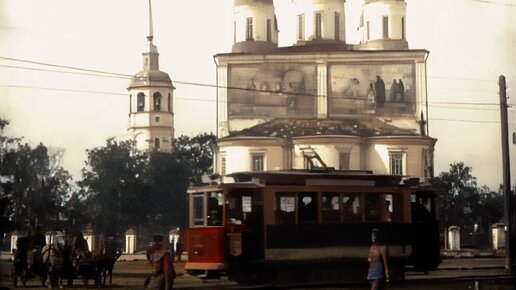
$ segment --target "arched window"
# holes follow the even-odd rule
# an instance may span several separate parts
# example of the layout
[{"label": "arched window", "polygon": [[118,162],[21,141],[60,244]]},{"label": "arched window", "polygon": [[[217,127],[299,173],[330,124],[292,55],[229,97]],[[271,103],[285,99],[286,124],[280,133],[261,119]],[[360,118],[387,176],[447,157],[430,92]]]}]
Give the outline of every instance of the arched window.
[{"label": "arched window", "polygon": [[154,110],[157,111],[161,110],[161,101],[162,97],[160,93],[159,92],[155,92],[153,96],[154,100]]},{"label": "arched window", "polygon": [[168,97],[168,111],[171,112],[172,112],[172,96],[169,92]]},{"label": "arched window", "polygon": [[254,40],[253,35],[253,19],[252,17],[248,17],[247,19],[246,17],[246,41],[249,41]]},{"label": "arched window", "polygon": [[159,138],[155,138],[154,143],[154,148],[156,149],[160,149],[160,140]]},{"label": "arched window", "polygon": [[137,98],[137,111],[139,112],[143,112],[145,107],[145,97],[144,93],[138,93]]},{"label": "arched window", "polygon": [[323,24],[322,17],[322,13],[318,12],[316,12],[315,15],[315,25],[314,23],[315,31],[315,38],[318,39],[322,39],[322,22]]}]

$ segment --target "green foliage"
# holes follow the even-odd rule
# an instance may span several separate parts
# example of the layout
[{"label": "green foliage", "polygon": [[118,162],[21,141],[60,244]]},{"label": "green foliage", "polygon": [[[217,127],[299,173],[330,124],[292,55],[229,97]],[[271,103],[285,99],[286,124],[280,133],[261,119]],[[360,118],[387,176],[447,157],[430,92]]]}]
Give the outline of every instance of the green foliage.
[{"label": "green foliage", "polygon": [[42,143],[33,148],[18,138],[1,137],[0,142],[0,174],[4,179],[0,193],[3,199],[7,198],[9,202],[3,205],[3,218],[8,219],[12,222],[14,228],[21,229],[36,227],[53,228],[60,217],[64,204],[71,189],[71,175],[59,165],[61,151],[50,155],[47,148]]},{"label": "green foliage", "polygon": [[213,147],[216,142],[216,136],[212,134],[208,134],[204,133],[193,137],[181,136],[175,139],[173,145],[173,152],[182,162],[187,163],[191,170],[191,182],[196,185],[201,184],[201,176],[205,173],[212,172],[213,158]]},{"label": "green foliage", "polygon": [[147,208],[149,192],[146,188],[146,183],[144,179],[148,156],[143,152],[136,150],[131,141],[119,142],[113,139],[108,139],[105,147],[100,147],[87,151],[86,167],[82,171],[83,179],[77,183],[81,189],[81,197],[77,196],[77,199],[84,198],[84,210],[97,231],[110,235],[121,234],[125,226],[140,222],[146,222],[146,215],[141,216],[135,207]]},{"label": "green foliage", "polygon": [[[73,197],[70,201],[74,220],[85,223],[90,222],[97,232],[112,235],[122,235],[124,231],[130,228],[149,228],[168,230],[173,227],[186,225],[188,212],[186,191],[190,183],[199,182],[203,173],[211,170],[212,162],[212,153],[211,148],[216,136],[205,134],[192,137],[181,136],[175,140],[173,149],[171,153],[155,151],[147,152],[137,150],[131,141],[120,142],[113,139],[107,140],[106,146],[88,150],[88,159],[83,170],[83,179],[78,183],[81,189],[80,193]],[[87,214],[81,217],[82,212]]]},{"label": "green foliage", "polygon": [[464,162],[452,163],[448,172],[442,172],[432,180],[432,184],[439,190],[440,195],[438,200],[439,214],[439,218],[441,226],[448,227],[452,225],[460,226],[463,229],[471,230],[474,224],[479,224],[482,231],[487,231],[491,225],[499,220],[503,215],[503,197],[500,192],[493,192],[486,186],[478,188],[476,178],[472,174],[472,168],[464,165]]},{"label": "green foliage", "polygon": [[147,177],[149,181],[152,193],[149,197],[151,203],[150,212],[157,213],[152,217],[154,223],[159,225],[180,226],[186,225],[188,212],[187,203],[188,202],[186,191],[189,185],[189,181],[192,174],[192,170],[187,163],[183,162],[182,158],[178,158],[176,153],[171,153],[152,152]]}]

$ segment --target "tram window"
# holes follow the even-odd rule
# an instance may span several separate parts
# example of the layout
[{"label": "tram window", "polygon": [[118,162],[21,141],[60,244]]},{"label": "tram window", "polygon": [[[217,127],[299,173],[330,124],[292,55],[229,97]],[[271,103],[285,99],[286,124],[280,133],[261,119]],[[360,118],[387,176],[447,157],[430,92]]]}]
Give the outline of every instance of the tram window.
[{"label": "tram window", "polygon": [[342,195],[342,206],[343,218],[343,222],[348,223],[350,223],[361,222],[360,199],[358,194],[352,194],[347,193]]},{"label": "tram window", "polygon": [[386,196],[385,194],[385,199],[389,201],[388,209],[389,211],[390,217],[392,222],[403,222],[403,195],[401,194],[387,194]]},{"label": "tram window", "polygon": [[321,195],[321,223],[336,223],[340,222],[340,193],[327,193],[323,192]]},{"label": "tram window", "polygon": [[317,201],[317,193],[311,192],[309,193],[299,193],[298,198],[298,215],[299,223],[317,223],[317,212],[318,208]]},{"label": "tram window", "polygon": [[276,195],[275,214],[276,224],[295,224],[295,202],[296,198],[294,193],[279,193]]},{"label": "tram window", "polygon": [[429,213],[433,213],[432,201],[432,197],[426,194],[411,194],[410,199],[411,197],[411,203],[416,203],[424,206]]},{"label": "tram window", "polygon": [[251,196],[242,196],[242,210],[244,213],[248,213],[252,212],[252,200]]},{"label": "tram window", "polygon": [[221,193],[211,192],[209,195],[208,199],[207,216],[207,224],[210,226],[221,226],[222,224],[222,203],[223,199]]},{"label": "tram window", "polygon": [[193,225],[201,226],[204,225],[204,196],[202,195],[194,195],[192,198],[192,211]]},{"label": "tram window", "polygon": [[251,213],[252,209],[251,196],[234,195],[229,197],[227,203],[228,209],[228,214],[229,222],[233,224],[242,224],[246,222],[247,216]]},{"label": "tram window", "polygon": [[403,222],[403,217],[402,196],[399,194],[381,194],[373,193],[366,195],[365,204],[366,209],[365,216],[367,222]]},{"label": "tram window", "polygon": [[385,202],[383,205],[381,204],[380,195],[375,193],[370,193],[372,194],[366,194],[365,201],[365,221],[368,222],[380,222],[381,220],[381,206],[385,207]]}]

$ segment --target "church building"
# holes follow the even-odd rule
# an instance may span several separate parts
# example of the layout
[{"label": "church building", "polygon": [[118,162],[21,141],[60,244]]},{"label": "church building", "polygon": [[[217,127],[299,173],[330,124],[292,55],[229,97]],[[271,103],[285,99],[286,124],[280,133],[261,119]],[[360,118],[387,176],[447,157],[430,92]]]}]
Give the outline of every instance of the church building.
[{"label": "church building", "polygon": [[417,177],[424,181],[433,176],[433,151],[437,140],[428,136],[426,63],[429,52],[423,49],[410,49],[406,37],[406,4],[404,0],[364,0],[360,28],[363,38],[360,44],[347,44],[345,0],[292,0],[296,21],[290,24],[295,31],[297,42],[287,47],[278,47],[279,29],[273,0],[234,0],[234,42],[231,53],[216,54],[217,78],[217,128],[218,144],[214,160],[214,170],[223,176],[236,171],[298,169],[314,167],[330,167],[343,170],[370,170],[378,174],[393,174]]},{"label": "church building", "polygon": [[175,89],[168,74],[159,70],[159,54],[156,46],[153,42],[153,31],[151,1],[149,0],[149,33],[142,57],[142,70],[135,74],[132,78],[128,87],[129,95],[129,121],[128,130],[138,149],[143,150],[157,150],[165,152],[170,152],[172,148],[172,144],[174,137],[173,91]]}]

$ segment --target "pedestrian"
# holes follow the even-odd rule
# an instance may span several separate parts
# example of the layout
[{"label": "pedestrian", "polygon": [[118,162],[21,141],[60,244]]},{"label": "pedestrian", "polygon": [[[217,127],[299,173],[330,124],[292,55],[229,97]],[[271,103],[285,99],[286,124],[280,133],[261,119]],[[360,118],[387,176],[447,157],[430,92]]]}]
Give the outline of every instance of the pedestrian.
[{"label": "pedestrian", "polygon": [[176,274],[173,263],[173,259],[170,253],[165,250],[163,243],[163,239],[164,239],[162,235],[154,235],[153,238],[153,244],[147,252],[147,258],[152,268],[152,276],[147,279],[145,283],[146,289],[159,290],[169,290],[173,288],[174,279],[176,278]]},{"label": "pedestrian", "polygon": [[369,267],[367,277],[371,284],[371,290],[381,290],[386,289],[386,283],[389,282],[388,252],[387,248],[384,244],[383,246],[381,236],[379,230],[375,228],[372,231],[371,238],[372,244],[369,250],[369,258],[368,256]]}]

